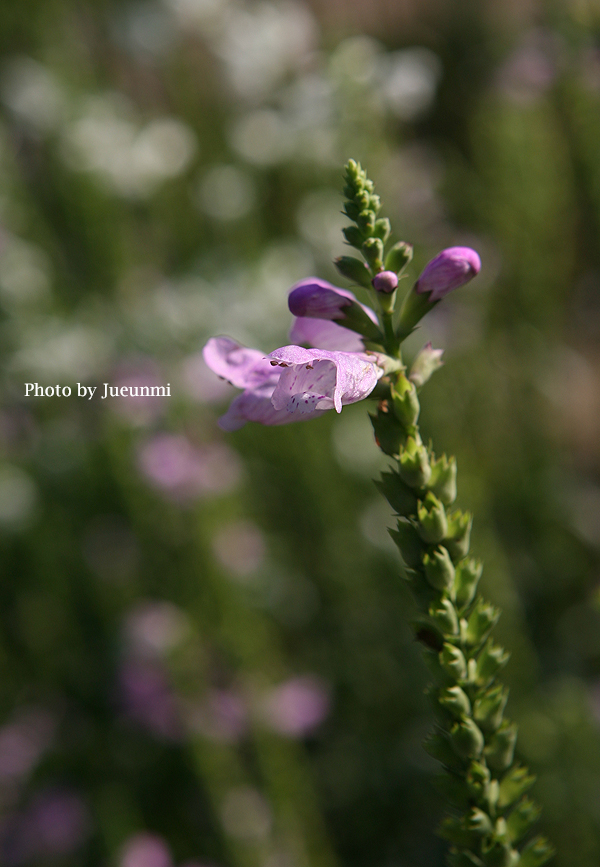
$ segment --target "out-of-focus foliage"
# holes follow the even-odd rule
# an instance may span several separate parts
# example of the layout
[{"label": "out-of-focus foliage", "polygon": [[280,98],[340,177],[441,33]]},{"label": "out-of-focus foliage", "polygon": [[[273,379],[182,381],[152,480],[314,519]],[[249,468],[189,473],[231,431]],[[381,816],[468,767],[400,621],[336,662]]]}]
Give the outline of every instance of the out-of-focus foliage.
[{"label": "out-of-focus foliage", "polygon": [[[545,806],[540,828],[558,845],[557,867],[596,867],[600,859],[600,407],[598,333],[600,322],[600,11],[597,3],[314,3],[291,0],[143,0],[77,3],[73,0],[5,0],[0,11],[0,323],[2,370],[0,494],[0,861],[8,867],[49,864],[184,867],[425,867],[442,862],[443,844],[431,833],[440,812],[434,766],[420,747],[431,721],[423,689],[427,678],[406,623],[408,603],[385,527],[390,517],[369,480],[381,465],[363,404],[306,425],[267,429],[250,426],[226,438],[215,425],[230,392],[205,370],[198,351],[208,336],[222,332],[268,351],[287,342],[286,289],[310,273],[337,282],[331,259],[342,253],[341,166],[351,155],[369,168],[398,235],[417,246],[412,276],[440,247],[468,243],[482,254],[482,276],[437,307],[412,341],[413,352],[428,338],[446,349],[446,364],[423,393],[423,426],[438,450],[457,453],[461,504],[476,512],[473,550],[485,558],[485,593],[505,609],[498,632],[514,657],[506,671],[521,754],[539,776],[534,795]],[[104,385],[171,385],[171,399],[100,398]],[[71,397],[25,397],[25,383],[73,388]],[[77,397],[77,384],[99,387],[93,398]]]}]

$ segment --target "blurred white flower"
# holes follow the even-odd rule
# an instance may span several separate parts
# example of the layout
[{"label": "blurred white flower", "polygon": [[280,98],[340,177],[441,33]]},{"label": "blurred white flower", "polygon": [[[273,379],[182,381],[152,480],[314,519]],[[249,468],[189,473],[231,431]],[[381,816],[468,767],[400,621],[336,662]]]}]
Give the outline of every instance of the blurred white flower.
[{"label": "blurred white flower", "polygon": [[377,74],[381,84],[382,93],[389,108],[394,114],[403,120],[410,121],[415,120],[429,109],[433,101],[442,72],[442,66],[439,57],[429,49],[421,47],[413,47],[383,55],[379,58]]},{"label": "blurred white flower", "polygon": [[230,141],[233,148],[243,159],[250,163],[261,166],[266,166],[279,163],[288,157],[294,144],[292,132],[280,112],[272,109],[263,108],[251,112],[238,119],[233,126],[230,135]]},{"label": "blurred white flower", "polygon": [[224,62],[231,84],[240,96],[257,101],[276,85],[287,72],[301,67],[315,46],[317,39],[317,25],[308,7],[294,0],[282,0],[278,3],[264,1],[231,10],[225,24],[224,30],[215,44],[215,50]]},{"label": "blurred white flower", "polygon": [[105,366],[111,350],[111,341],[109,336],[101,330],[80,324],[69,324],[57,319],[49,319],[40,324],[35,324],[26,329],[22,337],[21,346],[12,360],[12,367],[33,376],[47,379],[66,378],[69,383],[83,381],[96,374]]},{"label": "blurred white flower", "polygon": [[189,629],[189,623],[185,612],[170,602],[164,601],[145,600],[137,603],[127,616],[124,626],[124,635],[130,652],[138,656],[147,658],[160,657],[174,648],[184,639]]},{"label": "blurred white flower", "polygon": [[25,123],[39,133],[47,133],[56,127],[63,119],[66,113],[66,96],[56,77],[43,65],[29,57],[23,56],[14,58],[7,63],[3,70],[0,82],[0,96],[7,107]]},{"label": "blurred white flower", "polygon": [[233,165],[214,165],[208,169],[201,180],[195,201],[202,210],[211,217],[224,222],[232,221],[242,218],[251,210],[255,203],[256,195],[255,185],[250,175]]},{"label": "blurred white flower", "polygon": [[166,180],[177,176],[185,171],[197,150],[197,140],[192,130],[179,119],[167,117],[155,118],[142,127],[136,122],[130,105],[121,94],[105,94],[87,99],[79,117],[66,126],[63,132],[62,147],[63,157],[73,170],[96,171],[118,193],[124,196],[143,197],[151,195],[158,186]]}]

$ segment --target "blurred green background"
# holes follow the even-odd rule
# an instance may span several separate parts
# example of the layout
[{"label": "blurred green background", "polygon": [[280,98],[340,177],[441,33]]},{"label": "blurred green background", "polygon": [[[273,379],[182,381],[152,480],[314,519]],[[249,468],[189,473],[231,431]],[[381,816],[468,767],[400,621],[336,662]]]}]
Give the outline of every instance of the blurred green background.
[{"label": "blurred green background", "polygon": [[[484,592],[505,610],[497,632],[513,655],[504,679],[511,685],[510,715],[520,724],[519,753],[539,777],[533,794],[544,806],[541,828],[557,845],[556,867],[598,867],[600,848],[600,4],[595,0],[462,2],[393,0],[3,0],[0,12],[0,349],[2,364],[0,427],[0,864],[148,867],[442,867],[444,846],[432,833],[442,809],[434,784],[437,768],[420,747],[432,719],[423,692],[427,677],[407,622],[410,606],[385,529],[391,515],[370,481],[382,466],[363,403],[306,425],[221,432],[215,423],[231,392],[208,373],[198,352],[209,335],[224,333],[267,352],[287,342],[287,289],[311,273],[338,283],[330,260],[342,253],[341,168],[350,156],[368,168],[398,237],[416,244],[412,275],[443,246],[473,245],[484,260],[480,277],[438,306],[411,342],[409,356],[429,339],[445,350],[446,365],[423,391],[423,428],[437,448],[458,455],[460,504],[476,512],[472,550],[485,558]],[[172,384],[170,400],[99,399],[104,384]],[[25,397],[25,382],[73,387],[72,397]],[[77,383],[101,388],[92,400],[77,397]]]}]

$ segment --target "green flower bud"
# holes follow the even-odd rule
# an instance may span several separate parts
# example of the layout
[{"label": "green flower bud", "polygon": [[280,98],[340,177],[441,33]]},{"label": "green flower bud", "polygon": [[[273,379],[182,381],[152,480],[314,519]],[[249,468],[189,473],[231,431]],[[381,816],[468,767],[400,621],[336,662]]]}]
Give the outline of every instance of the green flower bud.
[{"label": "green flower bud", "polygon": [[522,839],[532,826],[538,819],[541,813],[541,808],[529,798],[525,797],[521,801],[514,809],[508,818],[507,825],[507,832],[509,837],[512,842],[517,842]]},{"label": "green flower bud", "polygon": [[471,603],[475,595],[478,583],[482,573],[482,563],[471,558],[470,560],[461,562],[456,568],[455,588],[456,598],[456,604],[459,609],[464,608]]},{"label": "green flower bud", "polygon": [[493,825],[489,816],[482,810],[476,807],[473,807],[469,814],[465,818],[465,827],[470,831],[478,835],[483,836],[490,835],[493,831]]},{"label": "green flower bud", "polygon": [[438,702],[455,717],[459,719],[471,716],[471,703],[466,693],[458,686],[454,686],[441,690],[438,697]]},{"label": "green flower bud", "polygon": [[482,696],[476,699],[474,706],[474,717],[477,722],[484,731],[496,731],[500,726],[502,722],[504,710],[507,702],[509,692],[507,688],[501,685],[498,685],[489,690]]},{"label": "green flower bud", "polygon": [[471,645],[476,645],[484,641],[487,636],[500,617],[500,610],[480,598],[477,602],[467,621],[466,639]]},{"label": "green flower bud", "polygon": [[462,680],[466,677],[467,669],[465,658],[461,650],[449,642],[445,642],[439,657],[442,668],[452,677],[457,680]]},{"label": "green flower bud", "polygon": [[375,484],[397,514],[403,517],[407,517],[415,514],[417,507],[417,498],[412,489],[404,483],[399,474],[392,470],[391,472],[382,472],[380,480],[375,480]]},{"label": "green flower bud", "polygon": [[480,653],[476,661],[475,676],[477,685],[481,687],[487,686],[491,682],[498,672],[508,661],[510,654],[504,650],[501,646],[493,644],[492,640],[488,640],[487,644]]},{"label": "green flower bud", "polygon": [[482,853],[484,856],[484,862],[487,867],[515,867],[520,864],[519,853],[512,849],[509,843],[496,839],[487,844],[482,847]]},{"label": "green flower bud", "polygon": [[373,272],[377,272],[383,270],[383,242],[378,238],[371,237],[364,241],[361,248],[364,256]]},{"label": "green flower bud", "polygon": [[431,619],[443,634],[456,636],[458,633],[458,618],[454,607],[451,601],[447,597],[429,608],[429,615]]},{"label": "green flower bud", "polygon": [[391,226],[390,222],[388,218],[384,218],[380,219],[376,219],[373,230],[373,235],[378,238],[379,238],[385,243],[389,237],[391,230]]},{"label": "green flower bud", "polygon": [[457,471],[456,459],[454,457],[446,458],[446,455],[442,455],[438,460],[432,460],[431,467],[432,471],[428,486],[439,498],[446,506],[450,505],[455,501],[457,493],[456,479]]},{"label": "green flower bud", "polygon": [[494,735],[487,746],[485,752],[487,764],[494,770],[499,771],[505,770],[512,764],[517,736],[517,728],[516,724],[505,721],[500,728]]},{"label": "green flower bud", "polygon": [[360,212],[356,221],[359,228],[363,233],[364,235],[368,236],[372,234],[375,226],[375,216],[373,212],[369,210],[364,210]]},{"label": "green flower bud", "polygon": [[519,800],[531,787],[535,781],[535,776],[530,774],[528,768],[517,765],[509,770],[503,777],[500,785],[498,801],[498,806],[500,810],[504,810],[512,804]]},{"label": "green flower bud", "polygon": [[405,447],[401,449],[399,456],[399,472],[404,481],[410,486],[416,488],[423,488],[429,480],[431,473],[427,451],[422,444],[418,444],[414,437],[408,436]]},{"label": "green flower bud", "polygon": [[554,848],[546,838],[539,836],[528,843],[522,851],[518,863],[519,867],[540,867],[553,857],[555,852]]},{"label": "green flower bud", "polygon": [[392,407],[396,416],[406,430],[408,430],[414,426],[419,418],[420,406],[415,387],[402,372],[398,377],[396,384],[391,386]]},{"label": "green flower bud", "polygon": [[451,729],[450,736],[453,748],[461,758],[468,759],[478,758],[482,753],[484,746],[484,738],[482,733],[475,723],[468,718],[455,724]]},{"label": "green flower bud", "polygon": [[427,493],[423,502],[418,505],[418,518],[419,520],[418,529],[422,539],[429,544],[436,544],[443,540],[446,535],[447,529],[447,523],[445,510],[443,505],[431,491]]},{"label": "green flower bud", "polygon": [[441,358],[444,350],[434,349],[429,341],[419,352],[413,361],[408,378],[414,383],[417,388],[421,388],[430,379],[434,372],[440,368],[444,363]]},{"label": "green flower bud", "polygon": [[468,554],[470,543],[470,537],[473,519],[471,513],[458,510],[448,516],[448,532],[444,543],[450,554],[454,562],[460,561]]},{"label": "green flower bud", "polygon": [[413,255],[413,247],[406,242],[400,241],[395,244],[388,252],[385,259],[385,269],[398,273],[400,273],[412,259]]},{"label": "green flower bud", "polygon": [[354,282],[366,288],[370,288],[371,284],[371,277],[368,269],[364,263],[358,259],[350,256],[342,256],[334,259],[334,264],[341,275]]},{"label": "green flower bud", "polygon": [[[359,208],[354,202],[350,201],[346,201],[344,205],[344,212],[347,217],[351,220],[355,222],[360,212]],[[344,187],[344,195],[349,195],[346,191],[351,189],[348,187]]]},{"label": "green flower bud", "polygon": [[418,533],[412,524],[401,518],[397,523],[396,529],[389,529],[389,533],[399,549],[403,560],[408,567],[413,567],[421,565],[423,547]]},{"label": "green flower bud", "polygon": [[430,585],[436,589],[442,591],[448,591],[453,585],[455,573],[454,567],[446,549],[439,545],[431,554],[426,553],[423,559],[423,563],[427,580]]},{"label": "green flower bud", "polygon": [[342,232],[348,244],[360,250],[364,240],[364,234],[355,226],[349,226],[342,229]]},{"label": "green flower bud", "polygon": [[369,213],[370,209],[370,197],[368,192],[365,188],[362,191],[357,193],[355,197],[355,200],[361,210],[361,213]]},{"label": "green flower bud", "polygon": [[[380,210],[381,206],[381,202],[380,197],[376,194],[371,194],[369,200],[369,206],[376,214]],[[371,183],[371,193],[373,188],[372,181]]]}]

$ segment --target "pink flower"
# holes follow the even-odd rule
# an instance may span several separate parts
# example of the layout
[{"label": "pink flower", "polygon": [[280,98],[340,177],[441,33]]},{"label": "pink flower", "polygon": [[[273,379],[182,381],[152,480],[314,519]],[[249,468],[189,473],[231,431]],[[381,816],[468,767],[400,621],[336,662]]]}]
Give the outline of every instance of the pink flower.
[{"label": "pink flower", "polygon": [[325,281],[313,277],[301,281],[291,289],[288,299],[288,305],[291,313],[296,317],[290,333],[290,339],[296,343],[308,343],[314,347],[325,349],[349,351],[360,351],[364,349],[362,336],[376,341],[380,336],[377,318],[373,310],[357,301],[352,292],[333,286]]},{"label": "pink flower", "polygon": [[423,294],[430,293],[428,300],[431,304],[438,301],[451,291],[467,283],[477,275],[482,267],[479,255],[472,248],[462,247],[452,247],[442,251],[428,263],[415,284],[415,290],[417,294]]},{"label": "pink flower", "polygon": [[320,681],[310,676],[302,676],[287,680],[268,692],[261,705],[261,714],[266,725],[281,734],[290,737],[301,737],[310,733],[327,717],[330,705],[328,691]]},{"label": "pink flower", "polygon": [[244,390],[233,402],[219,423],[226,430],[236,430],[251,420],[267,425],[277,425],[315,417],[332,408],[340,413],[342,406],[361,400],[370,394],[382,373],[374,358],[364,353],[303,348],[293,345],[283,347],[266,356],[256,350],[245,348],[226,336],[209,339],[203,351],[206,362],[215,373]]}]

